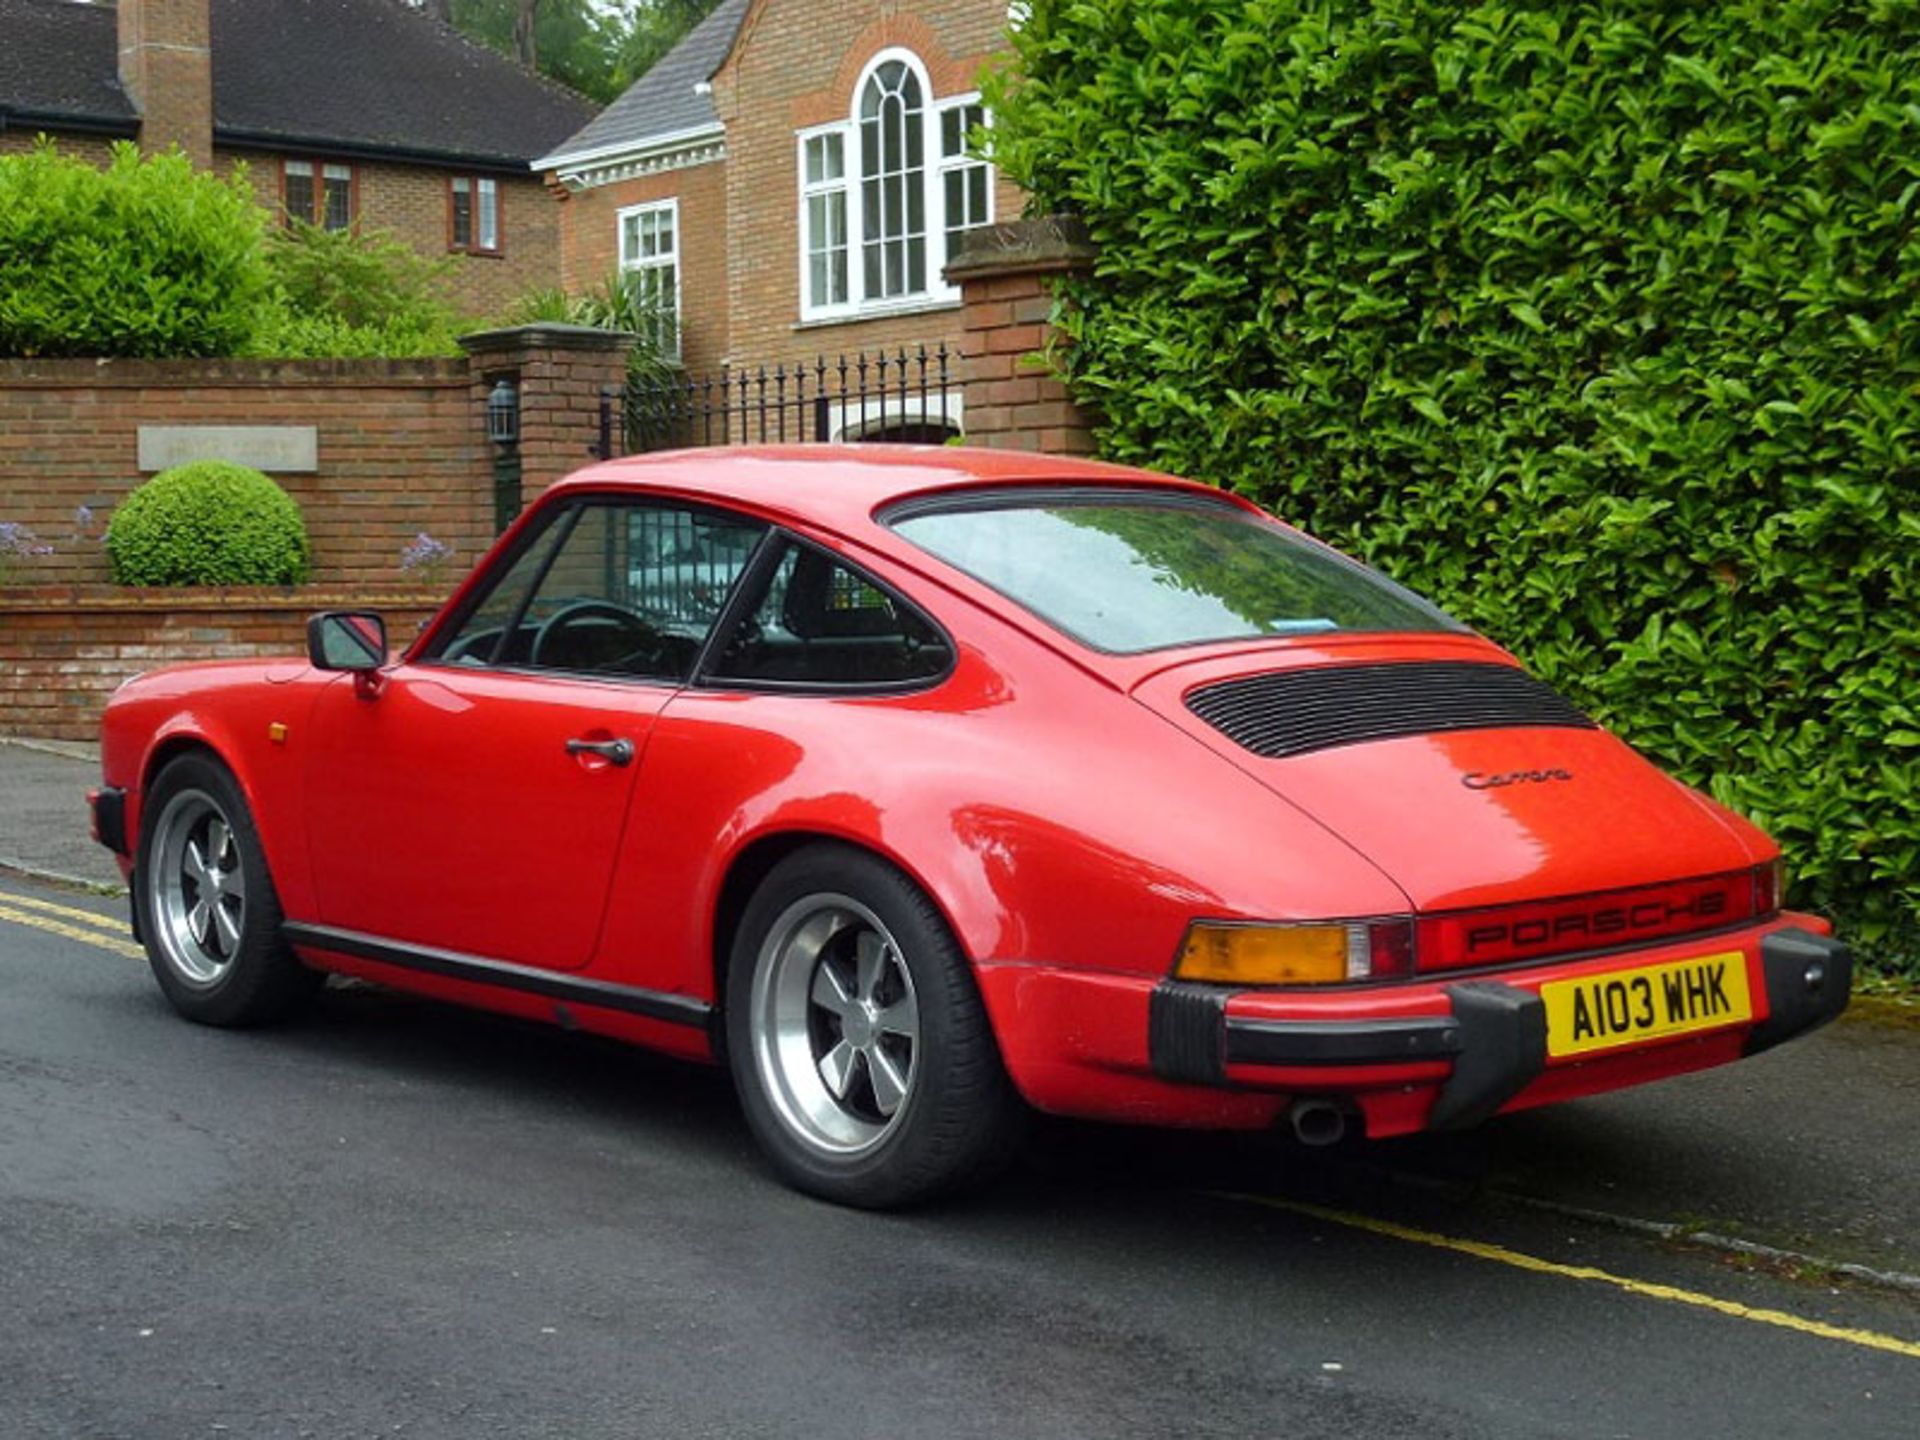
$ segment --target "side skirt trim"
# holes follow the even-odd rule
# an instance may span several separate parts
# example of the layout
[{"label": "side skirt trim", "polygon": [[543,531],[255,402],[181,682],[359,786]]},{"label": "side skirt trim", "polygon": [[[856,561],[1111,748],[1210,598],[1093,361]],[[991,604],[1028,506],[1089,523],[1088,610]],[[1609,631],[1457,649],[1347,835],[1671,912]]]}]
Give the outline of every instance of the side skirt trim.
[{"label": "side skirt trim", "polygon": [[342,954],[454,979],[545,996],[556,1000],[614,1010],[664,1022],[704,1029],[710,1022],[713,1006],[691,997],[594,980],[438,948],[397,941],[320,924],[289,921],[282,924],[283,937],[296,946]]}]

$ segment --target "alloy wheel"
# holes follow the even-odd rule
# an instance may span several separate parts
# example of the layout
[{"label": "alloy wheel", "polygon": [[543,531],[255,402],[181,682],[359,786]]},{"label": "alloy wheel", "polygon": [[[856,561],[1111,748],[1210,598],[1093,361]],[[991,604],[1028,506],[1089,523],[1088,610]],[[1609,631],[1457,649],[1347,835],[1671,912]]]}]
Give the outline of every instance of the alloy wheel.
[{"label": "alloy wheel", "polygon": [[214,986],[226,976],[240,947],[246,920],[246,873],[230,821],[213,798],[199,789],[184,789],[170,797],[157,822],[145,882],[157,939],[167,961],[183,980],[198,986]]},{"label": "alloy wheel", "polygon": [[842,1157],[873,1149],[892,1132],[912,1099],[920,1045],[920,1018],[912,977],[896,940],[872,910],[845,895],[807,896],[784,911],[769,929],[755,967],[750,1009],[753,1055],[767,1093],[785,1126],[812,1149]]}]

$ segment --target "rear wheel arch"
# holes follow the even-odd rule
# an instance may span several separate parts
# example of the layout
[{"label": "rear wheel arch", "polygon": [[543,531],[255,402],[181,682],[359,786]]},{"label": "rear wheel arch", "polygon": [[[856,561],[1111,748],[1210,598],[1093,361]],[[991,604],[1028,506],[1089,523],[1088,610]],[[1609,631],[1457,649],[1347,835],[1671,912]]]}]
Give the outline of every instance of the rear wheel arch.
[{"label": "rear wheel arch", "polygon": [[[734,942],[751,897],[774,868],[790,855],[812,846],[835,846],[867,856],[891,868],[922,894],[937,912],[971,967],[974,963],[960,927],[934,887],[896,855],[860,839],[826,830],[794,829],[758,835],[739,850],[730,861],[715,900],[712,915],[710,956],[716,1014],[725,1010],[727,977]],[[716,1036],[723,1036],[724,1026],[715,1025]]]}]

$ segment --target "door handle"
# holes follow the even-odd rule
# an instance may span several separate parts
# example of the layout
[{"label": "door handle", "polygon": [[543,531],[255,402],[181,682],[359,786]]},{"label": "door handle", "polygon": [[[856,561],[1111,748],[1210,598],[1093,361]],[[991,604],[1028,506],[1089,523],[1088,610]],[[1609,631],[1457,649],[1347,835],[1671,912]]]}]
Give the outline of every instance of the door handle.
[{"label": "door handle", "polygon": [[635,754],[635,748],[631,740],[624,738],[604,740],[590,740],[582,738],[570,738],[565,743],[566,752],[575,756],[587,754],[597,755],[615,766],[625,766],[631,763]]}]

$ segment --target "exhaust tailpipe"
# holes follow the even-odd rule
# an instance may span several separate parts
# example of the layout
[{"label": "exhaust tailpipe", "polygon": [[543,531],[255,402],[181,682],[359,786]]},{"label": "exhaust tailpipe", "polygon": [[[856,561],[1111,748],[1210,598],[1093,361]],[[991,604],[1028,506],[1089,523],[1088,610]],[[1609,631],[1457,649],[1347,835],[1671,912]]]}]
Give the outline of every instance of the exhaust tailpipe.
[{"label": "exhaust tailpipe", "polygon": [[1294,1102],[1288,1112],[1288,1119],[1295,1137],[1302,1144],[1316,1148],[1334,1145],[1344,1137],[1348,1124],[1347,1110],[1335,1101],[1323,1099],[1301,1099]]}]

